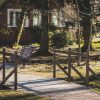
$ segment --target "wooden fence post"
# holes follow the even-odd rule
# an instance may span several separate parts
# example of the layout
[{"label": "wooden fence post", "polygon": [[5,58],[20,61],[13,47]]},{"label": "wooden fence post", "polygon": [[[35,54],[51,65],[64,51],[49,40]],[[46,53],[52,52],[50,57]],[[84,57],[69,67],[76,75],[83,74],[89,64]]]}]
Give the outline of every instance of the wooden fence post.
[{"label": "wooden fence post", "polygon": [[[2,73],[3,77],[2,75],[2,80],[6,79],[5,78],[5,67],[6,59],[5,55],[6,57],[5,48],[3,48],[3,69]],[[5,83],[4,82],[4,84],[5,84]]]},{"label": "wooden fence post", "polygon": [[17,90],[17,77],[18,79],[17,74],[17,65],[18,61],[17,56],[17,51],[15,51],[15,56],[14,54],[15,58],[15,63],[14,70],[15,68],[14,79],[14,90]]},{"label": "wooden fence post", "polygon": [[89,50],[87,50],[87,51],[86,55],[87,53],[86,64],[86,86],[90,85],[89,84]]},{"label": "wooden fence post", "polygon": [[71,48],[69,48],[68,51],[68,80],[70,83],[71,79]]},{"label": "wooden fence post", "polygon": [[56,51],[54,46],[53,51],[53,78],[56,78]]}]

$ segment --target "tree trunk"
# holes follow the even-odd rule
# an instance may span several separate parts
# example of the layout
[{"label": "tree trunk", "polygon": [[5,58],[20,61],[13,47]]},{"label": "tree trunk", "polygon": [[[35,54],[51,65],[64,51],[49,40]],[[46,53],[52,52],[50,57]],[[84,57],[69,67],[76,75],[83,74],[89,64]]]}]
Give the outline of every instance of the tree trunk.
[{"label": "tree trunk", "polygon": [[47,55],[48,53],[49,44],[48,35],[48,12],[47,14],[48,8],[48,0],[43,0],[45,1],[41,1],[41,6],[44,11],[44,13],[42,13],[42,23],[41,24],[42,30],[40,44],[40,48],[38,52],[40,55]]},{"label": "tree trunk", "polygon": [[48,54],[48,49],[49,45],[48,42],[49,44],[48,39],[48,15],[42,15],[42,31],[41,35],[40,46],[39,53],[43,55]]},{"label": "tree trunk", "polygon": [[84,43],[82,48],[81,49],[82,52],[85,52],[88,48],[89,50],[89,44],[90,46],[90,51],[92,48],[92,41],[90,41],[91,35],[91,18],[87,15],[86,15],[83,20],[83,37]]},{"label": "tree trunk", "polygon": [[[91,26],[92,28],[92,22],[91,24],[92,20],[91,22],[92,18],[91,12],[91,8],[90,1],[92,0],[83,0],[83,5],[85,5],[85,8],[80,6],[81,12],[84,12],[83,16],[84,14],[83,20],[83,24],[82,22],[83,28],[83,34],[84,44],[82,48],[81,47],[81,51],[85,52],[87,49],[90,50],[92,49],[92,44],[91,35],[92,31]],[[87,9],[86,10],[86,8],[87,8]]]}]

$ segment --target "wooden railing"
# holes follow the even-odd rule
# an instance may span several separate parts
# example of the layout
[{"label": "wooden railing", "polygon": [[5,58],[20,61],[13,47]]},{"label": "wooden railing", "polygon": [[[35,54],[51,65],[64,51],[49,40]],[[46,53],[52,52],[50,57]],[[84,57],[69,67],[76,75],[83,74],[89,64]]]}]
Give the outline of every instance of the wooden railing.
[{"label": "wooden railing", "polygon": [[0,66],[0,71],[2,71],[2,79],[0,84],[0,88],[3,89],[3,85],[5,85],[5,83],[14,73],[14,90],[17,90],[17,60],[18,62],[17,56],[17,52],[16,50],[14,54],[11,55],[14,55],[15,60],[14,63],[14,68],[6,77],[5,69],[6,71],[6,59],[7,53],[5,52],[5,48],[3,48],[2,54],[3,56],[3,60],[1,68]]},{"label": "wooden railing", "polygon": [[[64,57],[68,57],[68,62],[65,63],[68,63],[67,70],[63,69],[65,68],[61,66],[57,61],[56,55],[57,57],[58,54],[56,53],[60,51],[58,49],[57,51],[54,47],[53,52],[53,78],[56,78],[56,66],[57,66],[68,76],[68,80],[69,82],[72,81],[72,69],[85,81],[87,86],[88,86],[89,80],[89,75],[90,77],[89,72],[91,72],[97,80],[98,79],[99,79],[94,71],[90,68],[89,63],[89,57],[90,59],[89,55],[89,51],[88,51],[85,53],[73,52],[70,47],[68,50],[68,52],[67,50]],[[72,55],[76,56],[78,56],[76,57],[81,56],[86,58],[85,62],[86,64],[86,73],[85,71],[86,75],[85,78],[80,71],[74,66],[73,67],[72,60]]]}]

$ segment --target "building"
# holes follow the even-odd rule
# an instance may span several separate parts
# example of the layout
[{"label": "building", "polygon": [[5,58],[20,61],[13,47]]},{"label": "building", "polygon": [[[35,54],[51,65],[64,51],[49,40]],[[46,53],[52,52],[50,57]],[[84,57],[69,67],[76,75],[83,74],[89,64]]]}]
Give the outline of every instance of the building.
[{"label": "building", "polygon": [[[0,45],[8,45],[12,44],[11,45],[15,43],[17,38],[18,32],[19,32],[18,29],[19,25],[18,27],[19,23],[17,22],[20,22],[20,17],[22,10],[20,9],[20,5],[19,5],[17,0],[15,1],[12,0],[10,3],[6,4],[6,6],[0,9]],[[36,28],[41,26],[42,15],[40,11],[36,9],[33,9],[32,13],[31,11],[31,16],[28,15],[26,11],[24,23],[23,33],[21,37],[20,43],[22,44],[26,43],[25,44],[37,41],[35,38],[32,37],[36,36],[36,38],[38,38],[38,34],[41,30],[36,33],[38,31],[34,32],[36,31],[32,28],[34,27]],[[50,21],[52,25],[56,25],[57,26],[58,24],[58,27],[62,27],[61,23],[58,20],[57,22],[57,18],[54,14],[52,17],[49,18],[52,18]],[[49,2],[52,3],[54,2]],[[53,0],[49,0],[51,1]],[[51,17],[51,14],[50,15]]]}]

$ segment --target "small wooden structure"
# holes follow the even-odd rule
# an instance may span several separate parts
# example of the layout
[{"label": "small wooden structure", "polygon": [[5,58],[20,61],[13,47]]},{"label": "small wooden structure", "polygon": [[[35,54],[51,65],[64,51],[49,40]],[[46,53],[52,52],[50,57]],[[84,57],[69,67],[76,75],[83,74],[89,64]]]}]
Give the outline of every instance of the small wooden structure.
[{"label": "small wooden structure", "polygon": [[9,51],[9,48],[7,48],[6,53],[7,54],[11,57],[7,58],[8,63],[10,60],[12,62],[13,61],[14,63],[15,59],[14,51],[17,51],[18,61],[24,64],[22,65],[25,66],[26,61],[30,60],[32,52],[34,51],[35,52],[36,51],[36,47],[34,47],[30,45],[27,45],[25,46],[20,49],[15,50],[11,49]]},{"label": "small wooden structure", "polygon": [[20,55],[19,56],[21,61],[22,59],[23,66],[25,66],[25,64],[26,60],[29,60],[31,55],[33,51],[33,48],[35,51],[35,47],[31,46],[24,46],[21,51]]},{"label": "small wooden structure", "polygon": [[18,61],[17,57],[17,53],[16,50],[14,54],[15,60],[14,65],[14,69],[6,76],[5,70],[7,69],[5,69],[6,65],[6,60],[7,52],[6,54],[5,49],[4,47],[2,52],[3,56],[3,60],[1,68],[0,66],[0,71],[2,71],[2,79],[0,83],[0,88],[3,89],[3,85],[5,85],[5,83],[14,73],[14,90],[17,90],[17,61]]},{"label": "small wooden structure", "polygon": [[[0,66],[0,71],[2,71],[2,81],[0,83],[0,88],[3,89],[3,85],[5,85],[5,83],[14,73],[14,90],[17,90],[17,69],[18,65],[17,67],[18,63],[18,59],[20,61],[22,61],[24,67],[27,59],[28,60],[29,60],[33,50],[33,48],[35,52],[36,48],[37,47],[29,46],[24,46],[21,51],[22,52],[14,51],[13,53],[9,52],[11,53],[7,52],[6,51],[4,47],[2,52],[1,52],[3,55],[3,60],[1,68]],[[6,68],[5,69],[6,65],[6,56],[12,56],[9,58],[13,58],[10,60],[13,60],[14,64],[14,69],[6,76],[5,70]]]},{"label": "small wooden structure", "polygon": [[[58,50],[54,49],[53,52],[53,78],[56,78],[56,66],[58,66],[66,75],[67,77],[68,75],[68,80],[69,82],[72,81],[72,77],[71,73],[72,75],[72,70],[74,70],[80,77],[81,78],[85,81],[87,86],[88,86],[89,80],[89,73],[91,72],[97,80],[98,79],[99,79],[94,71],[90,68],[89,64],[89,60],[90,56],[89,55],[89,51],[88,51],[85,53],[73,52],[70,47],[66,53],[67,56],[65,57],[68,57],[68,61],[67,64],[68,62],[67,70],[63,69],[65,68],[63,67],[57,62],[56,57],[57,54],[56,54]],[[85,78],[81,73],[72,63],[72,58],[71,60],[72,56],[73,55],[78,57],[79,56],[85,57],[87,59],[85,60],[86,66],[86,73],[85,71],[86,74]]]}]

